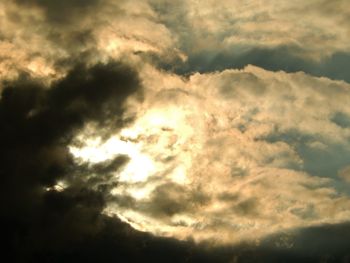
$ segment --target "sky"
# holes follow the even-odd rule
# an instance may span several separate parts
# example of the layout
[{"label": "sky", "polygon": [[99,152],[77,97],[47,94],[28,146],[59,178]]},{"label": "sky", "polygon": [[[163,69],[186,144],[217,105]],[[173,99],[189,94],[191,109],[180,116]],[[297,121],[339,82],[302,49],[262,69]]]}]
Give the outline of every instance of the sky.
[{"label": "sky", "polygon": [[311,0],[307,1],[265,0],[173,0],[0,0],[0,164],[1,237],[4,254],[12,262],[275,262],[350,262],[350,2],[346,0]]}]

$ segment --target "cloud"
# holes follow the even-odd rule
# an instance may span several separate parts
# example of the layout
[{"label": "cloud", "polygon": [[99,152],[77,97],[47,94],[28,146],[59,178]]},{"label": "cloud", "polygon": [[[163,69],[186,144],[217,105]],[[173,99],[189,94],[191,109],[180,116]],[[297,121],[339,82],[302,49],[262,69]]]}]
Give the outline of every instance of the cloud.
[{"label": "cloud", "polygon": [[345,167],[339,171],[339,175],[344,181],[349,182],[350,182],[350,167],[348,166]]},{"label": "cloud", "polygon": [[[141,91],[141,86],[137,74],[133,69],[118,63],[96,64],[90,67],[86,65],[78,65],[63,78],[52,84],[48,90],[42,83],[31,79],[25,75],[13,82],[8,82],[2,91],[0,103],[0,121],[3,128],[0,133],[1,149],[0,156],[2,163],[0,171],[2,180],[1,189],[1,198],[2,224],[6,229],[3,239],[6,243],[7,253],[13,253],[14,261],[25,261],[26,256],[32,257],[44,247],[48,251],[52,249],[59,249],[67,242],[78,242],[82,236],[94,235],[100,231],[102,222],[100,214],[104,206],[103,192],[94,191],[89,185],[94,185],[88,179],[78,176],[81,168],[73,163],[72,157],[67,147],[76,132],[90,122],[94,122],[102,125],[108,122],[113,129],[119,129],[123,124],[123,103],[131,95]],[[103,169],[96,168],[96,173],[106,172],[107,167]],[[120,161],[115,165],[120,166]]]},{"label": "cloud", "polygon": [[[348,51],[347,37],[348,33],[347,22],[347,1],[337,1],[326,6],[324,1],[314,1],[306,3],[300,1],[292,2],[264,1],[243,1],[231,1],[209,1],[202,3],[195,1],[187,1],[185,5],[180,0],[180,13],[185,14],[185,18],[182,23],[187,23],[190,33],[182,35],[191,37],[183,42],[190,41],[193,49],[202,50],[214,50],[215,46],[221,49],[233,49],[238,53],[254,48],[272,48],[282,46],[296,47],[297,53],[310,57],[319,58],[325,55],[330,55],[338,51]],[[325,11],[329,8],[333,11],[325,15]],[[316,44],[322,42],[322,46]]]},{"label": "cloud", "polygon": [[[347,83],[312,77],[303,73],[270,72],[254,66],[249,66],[244,69],[202,74],[196,73],[186,79],[147,67],[140,74],[145,86],[145,100],[138,106],[136,122],[113,135],[114,140],[124,140],[128,142],[125,154],[131,153],[129,165],[114,174],[124,182],[112,190],[105,213],[118,215],[138,229],[160,235],[177,237],[181,239],[192,238],[199,241],[212,240],[218,243],[235,243],[241,240],[254,240],[261,239],[273,233],[328,223],[339,223],[347,221],[349,204],[348,190],[339,179],[338,171],[349,165],[348,139],[349,128],[334,121],[334,116],[350,114],[343,106],[349,99],[349,87]],[[136,176],[137,170],[132,169],[139,159],[139,154],[146,158],[150,168],[146,176]],[[106,141],[103,149],[113,149],[107,145],[113,141]],[[83,146],[79,151],[89,153]]]},{"label": "cloud", "polygon": [[261,48],[253,48],[248,51],[236,54],[234,50],[206,50],[202,52],[198,52],[194,54],[190,54],[185,62],[180,61],[176,64],[166,65],[168,64],[161,65],[161,67],[166,68],[183,75],[198,71],[202,73],[206,73],[214,71],[221,71],[226,69],[235,68],[241,69],[250,64],[272,71],[279,71],[281,70],[294,73],[300,71],[316,76],[324,76],[332,79],[350,82],[350,76],[347,71],[349,57],[349,53],[340,52],[316,62],[304,57],[296,56],[291,48],[284,46],[280,47],[263,49]]},{"label": "cloud", "polygon": [[1,39],[0,44],[1,48],[0,55],[3,59],[0,64],[2,80],[6,79],[14,80],[24,71],[34,77],[43,79],[48,82],[61,78],[70,70],[72,65],[80,62],[94,64],[112,59],[121,60],[126,64],[144,64],[142,56],[145,53],[157,54],[170,60],[181,55],[180,51],[173,47],[174,39],[166,27],[158,20],[157,15],[147,3],[142,4],[129,1],[109,1],[105,0],[77,1],[22,1],[6,1],[1,4],[0,20],[3,25],[0,31]]},{"label": "cloud", "polygon": [[208,1],[201,3],[194,1],[176,1],[171,8],[166,8],[170,5],[164,1],[151,1],[154,7],[160,14],[161,18],[171,31],[178,36],[178,46],[187,54],[188,62],[176,64],[160,62],[161,66],[179,73],[204,72],[234,68],[242,68],[249,64],[276,71],[283,70],[288,72],[303,71],[318,76],[322,76],[349,81],[349,75],[345,69],[349,54],[348,35],[348,3],[344,1],[335,1],[331,3],[321,0],[317,0],[305,3],[301,1],[281,2],[272,0],[266,1],[232,1]]},{"label": "cloud", "polygon": [[349,75],[347,71],[349,52],[349,3],[344,0],[330,1],[321,0],[284,2],[278,1],[185,1],[83,0],[61,1],[35,0],[5,0],[0,3],[0,144],[1,203],[4,249],[15,262],[117,261],[138,262],[144,260],[154,262],[300,262],[349,261],[349,172],[350,144]]},{"label": "cloud", "polygon": [[44,10],[46,19],[51,23],[59,24],[72,22],[72,19],[79,20],[83,17],[88,13],[92,13],[103,1],[97,0],[93,0],[83,1],[79,0],[67,1],[59,1],[37,0],[27,1],[19,0],[14,1],[24,7],[36,7],[40,8]]}]

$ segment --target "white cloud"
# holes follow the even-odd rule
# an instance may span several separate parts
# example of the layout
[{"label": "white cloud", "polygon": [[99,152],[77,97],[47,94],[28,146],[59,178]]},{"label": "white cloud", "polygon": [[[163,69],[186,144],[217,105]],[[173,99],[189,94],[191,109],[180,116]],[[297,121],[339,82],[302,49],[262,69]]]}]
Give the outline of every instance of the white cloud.
[{"label": "white cloud", "polygon": [[[319,164],[318,153],[324,151],[336,154],[335,144],[349,147],[349,128],[340,127],[333,122],[332,117],[338,111],[350,114],[349,109],[344,107],[346,101],[350,101],[349,84],[309,76],[303,73],[290,74],[283,72],[273,73],[250,65],[243,70],[226,70],[222,72],[203,74],[197,73],[186,79],[145,66],[141,75],[146,86],[144,103],[137,108],[138,118],[135,123],[121,132],[123,139],[135,143],[142,154],[152,161],[152,170],[145,181],[135,182],[132,175],[128,181],[123,171],[117,176],[123,177],[123,184],[112,191],[113,200],[128,196],[136,200],[132,204],[112,201],[106,209],[106,213],[115,213],[139,229],[162,235],[184,238],[191,237],[197,240],[211,239],[221,243],[231,243],[246,239],[256,239],[276,232],[325,223],[336,223],[348,220],[350,213],[350,199],[334,185],[337,180],[337,166],[325,177],[320,177],[307,168]],[[333,160],[328,160],[331,168]]]},{"label": "white cloud", "polygon": [[[291,52],[297,55],[318,60],[331,55],[336,52],[350,52],[349,39],[349,2],[345,0],[328,1],[322,0],[301,1],[257,0],[218,0],[202,1],[190,0],[188,1],[176,1],[171,14],[164,15],[164,20],[170,19],[172,28],[182,37],[183,46],[191,46],[189,52],[195,53],[199,51],[228,51],[237,54],[256,48],[275,48],[281,46],[292,46]],[[151,1],[157,6],[161,6],[162,1]]]}]

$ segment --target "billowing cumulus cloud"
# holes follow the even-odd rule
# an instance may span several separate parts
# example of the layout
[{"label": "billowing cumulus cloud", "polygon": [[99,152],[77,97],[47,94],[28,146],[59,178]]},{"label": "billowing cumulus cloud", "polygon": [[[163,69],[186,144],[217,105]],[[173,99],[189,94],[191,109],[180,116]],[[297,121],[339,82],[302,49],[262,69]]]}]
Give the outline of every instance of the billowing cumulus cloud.
[{"label": "billowing cumulus cloud", "polygon": [[[334,119],[340,114],[347,116],[350,112],[342,106],[350,99],[348,84],[308,76],[303,73],[289,74],[282,72],[274,73],[250,66],[242,70],[229,70],[219,73],[191,75],[188,80],[149,69],[145,73],[148,89],[136,122],[103,144],[97,153],[98,143],[78,149],[73,147],[71,152],[84,160],[101,155],[102,159],[119,154],[129,154],[131,159],[125,168],[115,174],[121,182],[112,192],[112,196],[106,211],[118,214],[138,228],[158,234],[183,238],[192,237],[198,240],[212,239],[219,243],[236,242],[242,239],[254,239],[279,231],[325,223],[341,223],[349,219],[350,200],[347,195],[349,188],[342,179],[346,180],[349,161],[349,129]],[[138,164],[142,165],[140,169],[133,168]]]},{"label": "billowing cumulus cloud", "polygon": [[348,72],[350,52],[349,3],[344,0],[281,1],[237,0],[200,1],[126,0],[74,0],[70,1],[42,0],[2,0],[0,4],[0,153],[2,241],[13,262],[78,262],[82,261],[173,262],[349,262],[350,178],[350,77]]}]

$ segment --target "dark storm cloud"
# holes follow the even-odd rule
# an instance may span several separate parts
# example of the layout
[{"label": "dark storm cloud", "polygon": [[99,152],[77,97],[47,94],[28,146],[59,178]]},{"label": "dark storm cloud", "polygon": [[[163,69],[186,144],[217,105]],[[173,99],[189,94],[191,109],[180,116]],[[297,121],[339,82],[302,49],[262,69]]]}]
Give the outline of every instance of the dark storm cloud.
[{"label": "dark storm cloud", "polygon": [[[76,172],[82,170],[73,164],[72,157],[69,152],[67,146],[71,141],[74,134],[88,122],[95,122],[102,126],[107,124],[114,129],[119,127],[126,121],[122,119],[123,109],[123,102],[129,96],[142,91],[136,72],[129,67],[116,63],[107,64],[98,64],[90,68],[84,65],[78,65],[63,79],[56,82],[48,89],[24,75],[14,82],[7,83],[2,91],[0,103],[0,121],[1,125],[0,138],[1,149],[0,153],[1,165],[0,169],[1,181],[1,201],[2,225],[6,230],[2,237],[7,245],[6,249],[13,252],[12,257],[26,261],[25,254],[33,256],[34,251],[62,245],[66,242],[82,238],[83,234],[92,234],[99,230],[99,216],[104,204],[103,193],[92,191],[80,178],[75,176]],[[119,159],[103,167],[96,167],[95,173],[104,173],[112,168],[116,168],[124,162]],[[68,181],[70,185],[67,189],[61,192],[46,189],[56,184],[61,179]]]},{"label": "dark storm cloud", "polygon": [[263,259],[259,262],[350,262],[350,246],[348,241],[350,237],[350,227],[349,223],[340,223],[340,224],[317,226],[300,229],[292,233],[279,233],[266,238],[261,242],[261,246],[257,250],[257,254],[261,253]]}]

